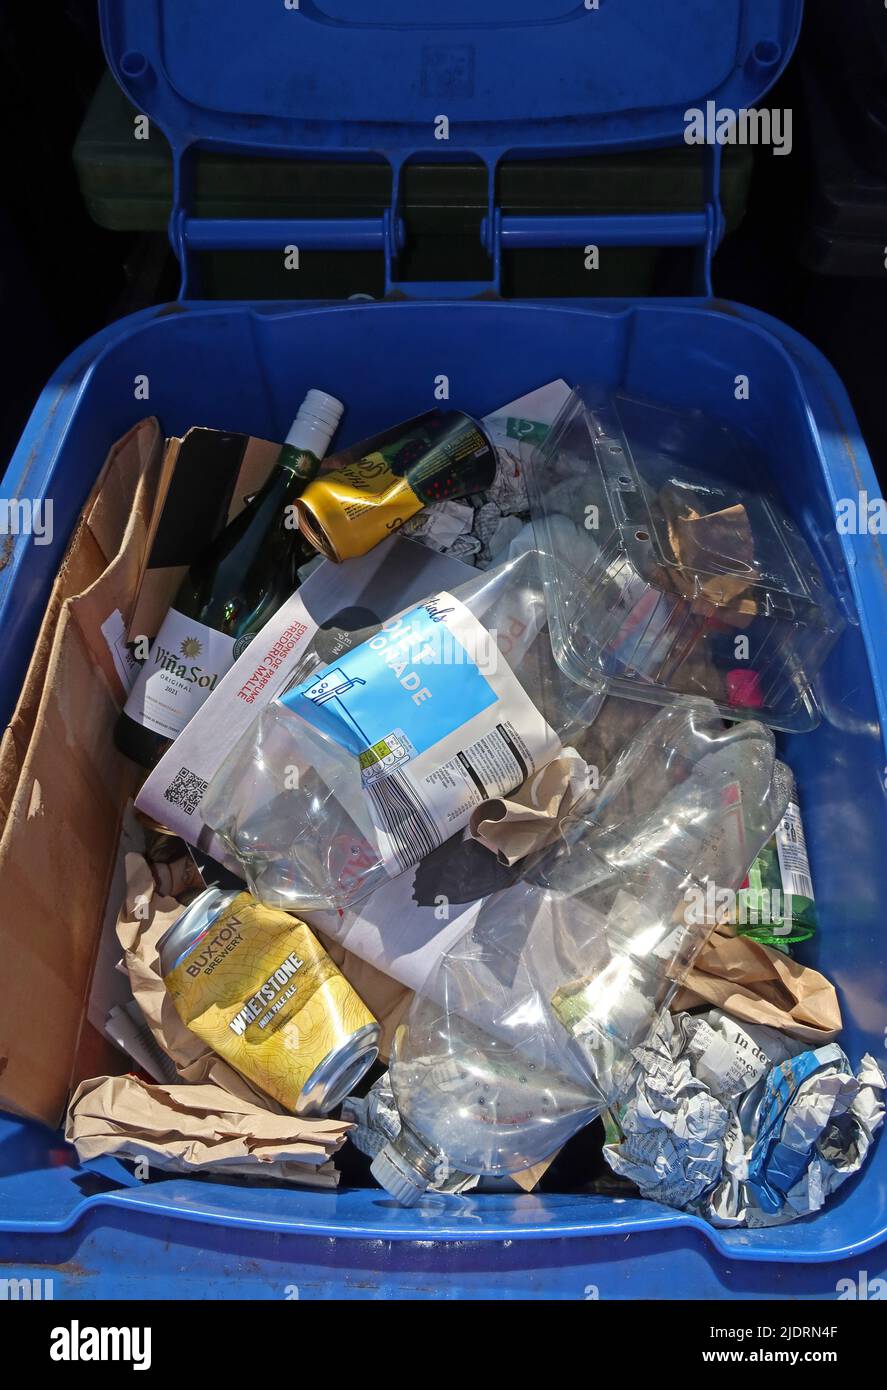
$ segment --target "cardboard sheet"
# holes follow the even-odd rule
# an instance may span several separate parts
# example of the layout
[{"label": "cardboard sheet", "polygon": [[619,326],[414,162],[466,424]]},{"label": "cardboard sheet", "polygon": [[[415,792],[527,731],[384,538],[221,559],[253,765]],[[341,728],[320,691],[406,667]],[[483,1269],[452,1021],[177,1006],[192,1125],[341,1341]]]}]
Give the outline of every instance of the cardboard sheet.
[{"label": "cardboard sheet", "polygon": [[113,728],[125,690],[102,626],[114,611],[129,615],[143,564],[163,451],[163,438],[157,421],[149,418],[133,427],[111,450],[84,509],[52,591],[20,699],[0,745],[0,899],[6,905],[0,917],[0,945],[5,973],[17,986],[8,994],[0,1024],[0,1105],[55,1126],[60,1121],[71,1084],[85,1074],[126,1066],[121,1053],[86,1020],[87,999],[115,858],[123,808],[135,792],[139,771],[113,747]]}]

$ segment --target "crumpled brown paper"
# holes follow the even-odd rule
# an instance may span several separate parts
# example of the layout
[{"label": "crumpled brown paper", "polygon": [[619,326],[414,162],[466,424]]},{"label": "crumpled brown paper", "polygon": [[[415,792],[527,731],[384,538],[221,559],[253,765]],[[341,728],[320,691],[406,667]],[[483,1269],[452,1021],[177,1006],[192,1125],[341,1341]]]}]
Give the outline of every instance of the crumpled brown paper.
[{"label": "crumpled brown paper", "polygon": [[342,1121],[311,1119],[279,1114],[248,1099],[229,1094],[216,1085],[154,1085],[130,1075],[96,1078],[82,1082],[73,1096],[66,1121],[65,1139],[74,1145],[81,1163],[106,1155],[137,1162],[145,1160],[163,1171],[190,1173],[201,1171],[265,1178],[326,1187],[336,1186],[338,1175],[330,1160],[352,1126]]},{"label": "crumpled brown paper", "polygon": [[681,987],[671,1004],[671,1011],[678,1013],[704,1003],[714,1005],[739,1020],[780,1029],[789,1035],[817,1047],[835,1038],[842,1028],[841,1012],[834,985],[820,973],[750,938],[736,935],[727,924],[717,927],[685,976]]},{"label": "crumpled brown paper", "polygon": [[160,974],[158,944],[160,938],[182,913],[183,906],[174,899],[158,895],[149,866],[142,856],[128,852],[125,858],[127,892],[117,921],[117,934],[124,951],[124,960],[133,994],[157,1043],[172,1059],[183,1080],[194,1083],[214,1082],[230,1093],[251,1095],[256,1102],[272,1112],[283,1113],[274,1101],[251,1086],[187,1027],[180,1018]]},{"label": "crumpled brown paper", "polygon": [[[756,600],[746,592],[757,576],[754,567],[754,536],[746,508],[741,503],[704,515],[687,502],[686,493],[668,484],[660,493],[660,501],[667,523],[670,544],[679,565],[693,572],[692,578],[678,569],[671,569],[669,575],[674,586],[698,607],[699,602],[711,604],[721,617],[743,627],[757,611]],[[720,571],[725,560],[739,569],[739,573],[726,574]],[[708,575],[700,583],[699,574]]]},{"label": "crumpled brown paper", "polygon": [[562,821],[587,785],[588,766],[575,749],[567,748],[508,797],[490,798],[481,803],[471,815],[468,828],[471,836],[495,854],[502,865],[510,866],[553,841],[559,833]]}]

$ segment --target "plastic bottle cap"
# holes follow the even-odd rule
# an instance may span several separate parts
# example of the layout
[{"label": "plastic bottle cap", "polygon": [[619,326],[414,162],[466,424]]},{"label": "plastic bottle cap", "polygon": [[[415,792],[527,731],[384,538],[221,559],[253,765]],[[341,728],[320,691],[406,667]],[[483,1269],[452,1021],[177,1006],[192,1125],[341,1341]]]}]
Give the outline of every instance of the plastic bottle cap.
[{"label": "plastic bottle cap", "polygon": [[387,1143],[373,1159],[371,1166],[371,1173],[385,1190],[401,1204],[407,1206],[415,1206],[427,1190],[429,1185],[427,1179],[400,1154],[393,1144]]}]

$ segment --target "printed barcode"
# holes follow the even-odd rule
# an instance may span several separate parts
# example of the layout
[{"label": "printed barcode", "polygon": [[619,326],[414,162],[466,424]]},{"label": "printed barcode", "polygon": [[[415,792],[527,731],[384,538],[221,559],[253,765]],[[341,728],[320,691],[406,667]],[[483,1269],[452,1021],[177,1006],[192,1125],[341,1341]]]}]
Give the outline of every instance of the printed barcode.
[{"label": "printed barcode", "polygon": [[440,845],[441,837],[434,822],[420,802],[403,774],[396,771],[366,787],[382,827],[391,837],[395,859],[401,872],[410,868]]},{"label": "printed barcode", "polygon": [[793,895],[802,896],[813,899],[813,888],[811,879],[808,875],[792,870],[789,875],[790,883],[790,890]]},{"label": "printed barcode", "polygon": [[177,806],[186,814],[191,815],[200,804],[208,788],[208,781],[201,778],[187,768],[183,766],[164,791],[164,798],[172,804]]}]

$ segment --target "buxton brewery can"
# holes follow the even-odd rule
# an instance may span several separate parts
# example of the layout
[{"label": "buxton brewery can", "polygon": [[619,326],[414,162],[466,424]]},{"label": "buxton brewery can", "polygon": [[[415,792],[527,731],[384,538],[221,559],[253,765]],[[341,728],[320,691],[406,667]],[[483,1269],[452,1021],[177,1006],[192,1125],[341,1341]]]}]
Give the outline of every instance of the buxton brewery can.
[{"label": "buxton brewery can", "polygon": [[322,474],[308,485],[296,503],[300,529],[313,546],[329,558],[340,562],[366,553],[429,503],[465,497],[489,488],[496,473],[496,454],[480,426],[463,412],[432,410],[365,443],[363,454]]},{"label": "buxton brewery can", "polygon": [[304,922],[286,913],[263,906],[245,892],[210,888],[195,900],[158,942],[163,980],[184,1023],[244,1076],[296,1115],[324,1115],[341,1102],[377,1058],[380,1026]]}]

